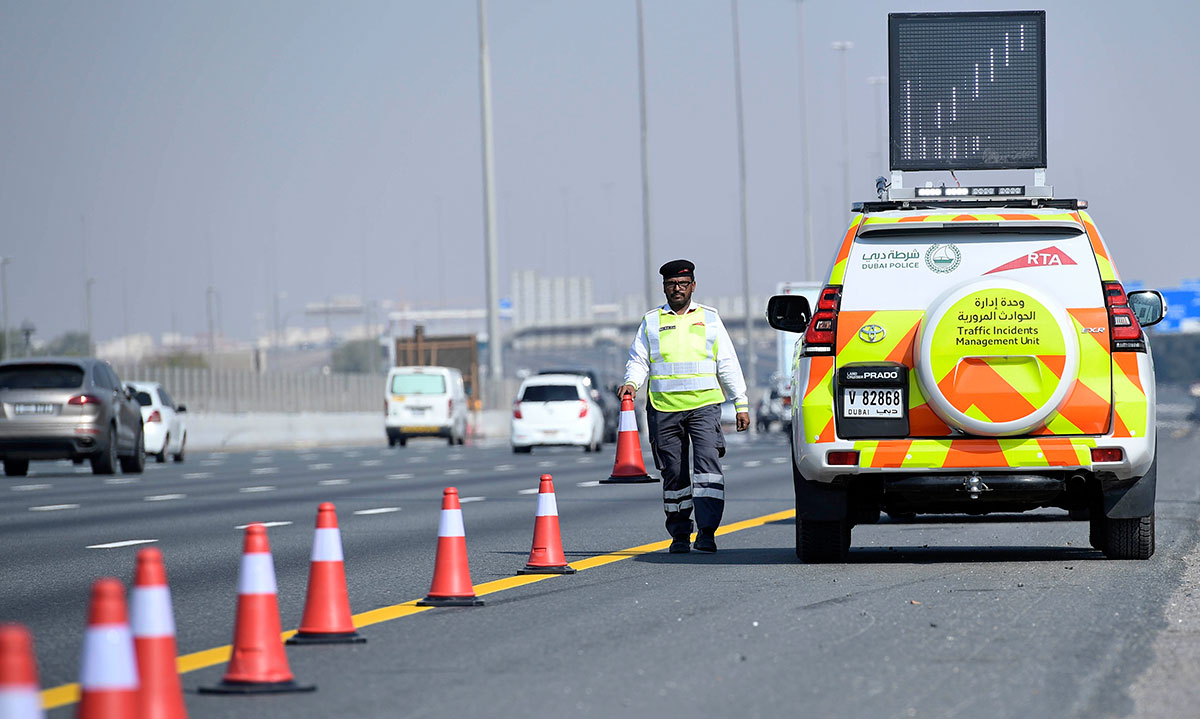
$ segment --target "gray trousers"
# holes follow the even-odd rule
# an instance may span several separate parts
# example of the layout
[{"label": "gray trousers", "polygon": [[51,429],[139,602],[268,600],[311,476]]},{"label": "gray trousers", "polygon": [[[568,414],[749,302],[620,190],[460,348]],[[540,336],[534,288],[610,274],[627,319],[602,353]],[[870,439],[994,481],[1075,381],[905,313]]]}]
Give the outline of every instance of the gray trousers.
[{"label": "gray trousers", "polygon": [[[720,404],[714,404],[696,409],[677,412],[657,412],[647,401],[647,413],[650,442],[655,464],[662,474],[664,506],[667,530],[672,537],[683,537],[692,533],[692,514],[694,509],[698,528],[715,530],[721,523],[724,505],[724,479],[719,460],[726,450],[720,423]],[[689,471],[688,447],[695,472]]]}]

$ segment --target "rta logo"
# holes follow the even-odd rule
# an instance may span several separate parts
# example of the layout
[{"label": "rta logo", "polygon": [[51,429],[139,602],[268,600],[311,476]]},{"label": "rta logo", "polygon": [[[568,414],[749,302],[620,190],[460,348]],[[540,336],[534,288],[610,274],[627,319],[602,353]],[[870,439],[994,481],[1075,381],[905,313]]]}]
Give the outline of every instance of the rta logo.
[{"label": "rta logo", "polygon": [[1003,271],[1037,267],[1076,265],[1075,261],[1064,252],[1055,246],[1050,246],[1043,249],[1028,253],[1025,255],[991,270],[984,274],[990,274]]}]

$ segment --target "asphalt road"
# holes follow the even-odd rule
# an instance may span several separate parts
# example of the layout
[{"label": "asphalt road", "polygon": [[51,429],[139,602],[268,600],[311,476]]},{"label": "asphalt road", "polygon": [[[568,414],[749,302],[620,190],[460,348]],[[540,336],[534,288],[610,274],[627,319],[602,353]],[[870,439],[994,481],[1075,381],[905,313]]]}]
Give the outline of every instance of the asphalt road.
[{"label": "asphalt road", "polygon": [[[316,505],[331,500],[338,506],[353,611],[360,613],[421,598],[430,588],[442,487],[460,488],[473,582],[492,589],[483,608],[427,610],[363,627],[367,645],[287,648],[297,680],[318,684],[317,693],[248,698],[200,695],[194,689],[220,680],[223,662],[183,675],[191,717],[578,716],[1083,717],[1132,716],[1159,696],[1132,698],[1131,687],[1155,659],[1154,640],[1165,628],[1166,606],[1197,543],[1196,513],[1200,493],[1190,477],[1200,453],[1185,422],[1172,420],[1161,433],[1157,554],[1147,562],[1110,562],[1088,547],[1086,523],[1067,522],[1064,511],[988,518],[959,517],[856,528],[848,565],[804,566],[794,561],[794,521],[744,522],[793,508],[786,441],[778,432],[749,441],[732,436],[726,463],[728,503],[717,555],[627,549],[665,540],[658,485],[594,486],[611,471],[612,445],[599,456],[560,448],[514,456],[505,445],[454,447],[416,440],[403,450],[374,447],[190,455],[186,464],[149,465],[144,476],[95,477],[66,463],[36,463],[29,477],[2,479],[0,524],[3,552],[0,619],[25,622],[34,632],[43,689],[76,681],[89,584],[98,576],[131,577],[136,546],[103,545],[153,539],[166,558],[183,656],[231,642],[242,524],[270,521],[283,628],[295,628],[301,614]],[[575,574],[504,587],[528,557],[539,474],[554,474],[566,553],[572,562],[618,553]],[[73,716],[73,706],[49,711],[50,719]]]}]

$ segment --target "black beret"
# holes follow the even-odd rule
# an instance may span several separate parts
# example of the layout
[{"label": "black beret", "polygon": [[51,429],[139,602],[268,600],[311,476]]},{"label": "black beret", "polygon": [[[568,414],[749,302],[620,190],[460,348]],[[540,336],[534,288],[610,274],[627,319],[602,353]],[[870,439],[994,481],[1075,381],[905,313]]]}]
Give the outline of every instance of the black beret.
[{"label": "black beret", "polygon": [[695,266],[692,262],[684,259],[678,259],[666,263],[658,270],[664,279],[675,277],[684,277],[693,278]]}]

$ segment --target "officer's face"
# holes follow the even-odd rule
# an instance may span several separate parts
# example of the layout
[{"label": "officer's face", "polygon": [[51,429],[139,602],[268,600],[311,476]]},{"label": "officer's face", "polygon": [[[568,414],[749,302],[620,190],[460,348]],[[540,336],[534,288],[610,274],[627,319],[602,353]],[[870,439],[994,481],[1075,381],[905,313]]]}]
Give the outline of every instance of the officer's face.
[{"label": "officer's face", "polygon": [[684,277],[674,277],[665,279],[663,284],[664,292],[669,305],[673,310],[678,310],[689,305],[695,288],[695,282],[692,278]]}]

